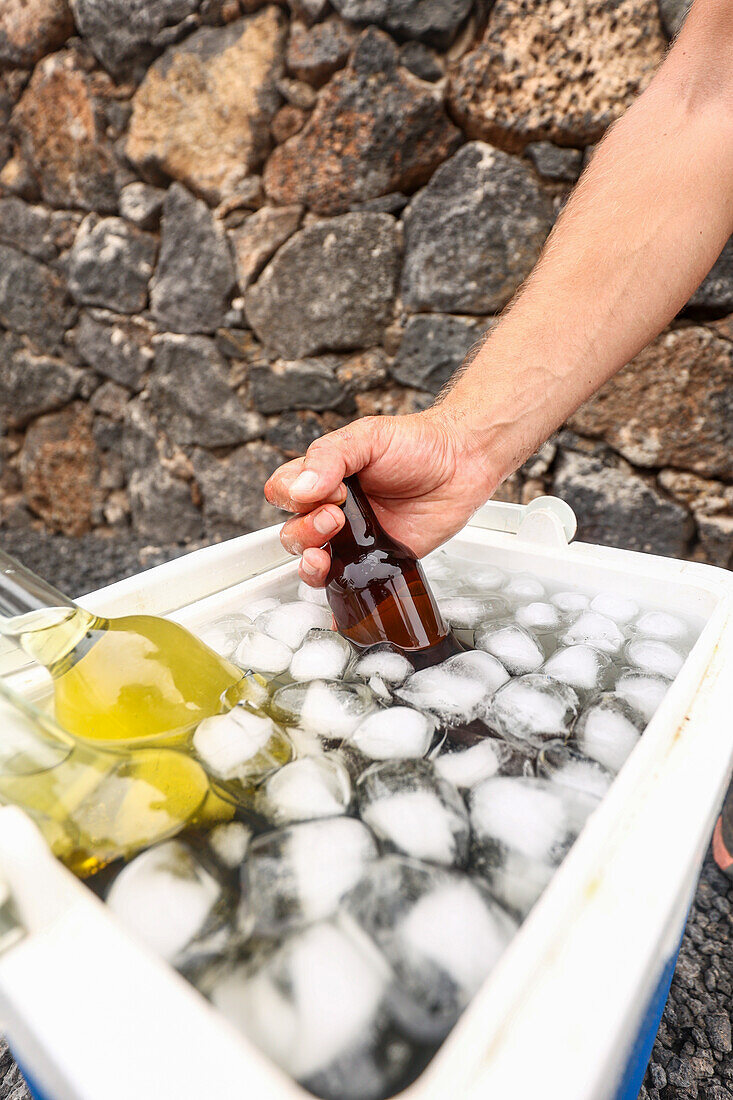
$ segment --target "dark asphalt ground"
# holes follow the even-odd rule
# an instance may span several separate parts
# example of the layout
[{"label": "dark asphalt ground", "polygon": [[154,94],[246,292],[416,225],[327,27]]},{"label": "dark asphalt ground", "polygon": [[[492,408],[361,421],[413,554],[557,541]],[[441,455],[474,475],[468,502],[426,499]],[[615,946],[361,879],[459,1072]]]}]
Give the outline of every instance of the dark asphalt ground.
[{"label": "dark asphalt ground", "polygon": [[[733,883],[720,874],[709,853],[704,865],[684,937],[668,1001],[639,1100],[733,1100],[733,1046],[731,1040],[731,1014],[733,1010]],[[124,541],[88,536],[77,539],[45,535],[35,532],[3,532],[0,545],[64,591],[77,596],[183,553],[176,547],[152,548],[128,538]],[[0,1040],[0,1100],[30,1100],[30,1094],[5,1045]],[[518,1079],[516,1097],[522,1098],[521,1083]]]}]

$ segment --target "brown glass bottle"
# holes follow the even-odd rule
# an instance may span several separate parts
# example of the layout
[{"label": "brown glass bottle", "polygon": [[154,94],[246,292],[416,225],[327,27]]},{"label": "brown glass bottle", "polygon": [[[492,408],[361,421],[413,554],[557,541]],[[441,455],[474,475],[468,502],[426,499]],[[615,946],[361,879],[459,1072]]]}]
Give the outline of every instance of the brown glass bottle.
[{"label": "brown glass bottle", "polygon": [[342,506],[346,522],[340,532],[331,539],[331,565],[326,584],[327,597],[339,631],[358,647],[366,647],[387,641],[402,650],[417,669],[437,663],[462,650],[461,646],[445,625],[419,562],[405,546],[388,536],[379,523],[357,477],[345,478],[347,496]]}]

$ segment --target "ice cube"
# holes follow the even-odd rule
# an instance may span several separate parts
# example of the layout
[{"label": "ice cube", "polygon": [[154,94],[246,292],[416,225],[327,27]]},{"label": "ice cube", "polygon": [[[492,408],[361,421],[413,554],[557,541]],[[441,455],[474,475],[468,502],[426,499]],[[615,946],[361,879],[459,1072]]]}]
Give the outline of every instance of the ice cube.
[{"label": "ice cube", "polygon": [[196,632],[202,641],[217,653],[227,659],[231,659],[237,647],[245,635],[252,630],[252,621],[249,616],[241,613],[228,615],[207,625]]},{"label": "ice cube", "polygon": [[629,702],[631,706],[640,713],[647,723],[650,721],[666,694],[670,686],[670,682],[662,677],[654,676],[635,670],[623,670],[615,685],[615,692]]},{"label": "ice cube", "polygon": [[587,609],[590,604],[590,598],[586,595],[578,591],[570,590],[556,593],[550,596],[550,602],[558,608],[563,615],[575,615]]},{"label": "ice cube", "polygon": [[447,724],[469,723],[486,712],[493,692],[508,680],[508,674],[502,663],[488,654],[474,651],[456,655],[437,665],[416,672],[395,692],[396,698],[410,706],[428,711]]},{"label": "ice cube", "polygon": [[515,619],[520,626],[535,633],[542,634],[550,633],[557,630],[560,625],[560,615],[558,609],[550,603],[542,601],[533,601],[519,607],[516,612]]},{"label": "ice cube", "polygon": [[476,594],[462,595],[439,598],[438,605],[443,618],[452,628],[468,630],[473,629],[484,622],[502,617],[507,614],[509,605],[501,596],[480,596]]},{"label": "ice cube", "polygon": [[610,655],[617,654],[622,648],[624,641],[624,636],[618,625],[611,619],[595,611],[583,611],[579,616],[560,637],[559,642],[564,646],[570,646],[580,644],[590,645]]},{"label": "ice cube", "polygon": [[234,651],[233,660],[239,667],[261,673],[265,675],[277,675],[283,672],[289,667],[292,657],[292,651],[287,645],[263,632],[250,627]]},{"label": "ice cube", "polygon": [[575,728],[575,738],[580,749],[585,755],[596,760],[614,774],[618,772],[638,741],[644,728],[644,719],[623,697],[614,692],[605,692],[593,699],[580,716]]},{"label": "ice cube", "polygon": [[381,1100],[395,1091],[410,1058],[410,1047],[391,1031],[384,1001],[391,977],[388,965],[372,943],[352,923],[320,922],[287,939],[277,950],[226,973],[210,992],[214,1005],[273,1061],[311,1091],[325,1100]]},{"label": "ice cube", "polygon": [[352,655],[352,648],[345,639],[331,629],[312,628],[306,635],[301,647],[293,654],[289,671],[294,680],[305,681],[319,679],[338,679],[344,675]]},{"label": "ice cube", "polygon": [[486,879],[493,895],[512,912],[524,917],[540,895],[580,831],[587,817],[598,804],[598,800],[547,780],[521,777],[500,777],[488,779],[473,789],[469,797],[469,803],[473,840],[472,858],[474,865]]},{"label": "ice cube", "polygon": [[239,867],[244,860],[252,834],[252,829],[237,820],[216,825],[208,834],[207,841],[215,857],[221,865],[230,870]]},{"label": "ice cube", "polygon": [[631,598],[614,593],[607,592],[596,595],[590,605],[591,610],[608,618],[622,626],[631,622],[639,614],[639,604]]},{"label": "ice cube", "polygon": [[541,600],[545,595],[545,589],[543,585],[538,579],[527,574],[512,574],[502,593],[516,605]]},{"label": "ice cube", "polygon": [[473,561],[465,561],[461,559],[456,559],[456,566],[469,575],[472,587],[478,592],[485,593],[498,591],[507,583],[507,574],[500,569],[490,564]]},{"label": "ice cube", "polygon": [[376,674],[369,677],[367,682],[368,686],[378,700],[385,704],[389,704],[391,700],[391,691],[383,679]]},{"label": "ice cube", "polygon": [[465,875],[389,854],[373,864],[345,901],[347,910],[387,957],[395,979],[388,989],[388,1006],[405,1033],[420,1043],[433,1043],[444,1038],[495,965],[516,930],[516,923],[494,902],[482,885]]},{"label": "ice cube", "polygon": [[327,917],[335,913],[343,897],[359,880],[370,861],[377,857],[377,847],[371,831],[361,822],[349,817],[334,817],[300,823],[263,834],[252,841],[242,871],[243,890],[253,916],[255,933],[268,938]]},{"label": "ice cube", "polygon": [[188,846],[178,840],[171,840],[151,848],[139,855],[123,868],[114,881],[107,897],[107,903],[111,910],[130,930],[167,961],[178,967],[185,965],[198,951],[204,952],[225,946],[232,939],[232,929],[228,924],[233,912],[227,907],[222,884],[196,857]]},{"label": "ice cube", "polygon": [[446,552],[441,550],[430,554],[420,562],[422,567],[430,582],[432,588],[435,593],[454,592],[461,588],[461,580]]},{"label": "ice cube", "polygon": [[663,677],[669,680],[673,680],[681,669],[685,659],[683,654],[665,642],[649,638],[642,637],[629,641],[626,647],[626,656],[630,665],[646,673]]},{"label": "ice cube", "polygon": [[687,639],[689,632],[687,625],[683,620],[666,612],[656,611],[652,611],[642,614],[634,625],[634,630],[636,634],[663,642],[680,644]]},{"label": "ice cube", "polygon": [[433,718],[423,713],[404,706],[394,706],[376,710],[365,718],[350,737],[351,743],[366,756],[376,760],[424,757],[430,748],[435,730],[435,722]]},{"label": "ice cube", "polygon": [[203,720],[196,729],[193,740],[193,747],[207,772],[217,782],[216,786],[238,800],[241,796],[248,804],[252,786],[266,778],[269,774],[292,757],[292,745],[286,735],[268,716],[257,714],[243,706],[237,706],[225,714],[214,716]]},{"label": "ice cube", "polygon": [[329,607],[325,588],[319,587],[313,587],[307,584],[303,581],[300,581],[297,590],[297,594],[298,600],[311,603],[327,608]]},{"label": "ice cube", "polygon": [[538,670],[544,662],[545,654],[536,638],[520,626],[513,624],[499,625],[490,623],[477,629],[475,636],[475,644],[479,650],[483,650],[496,657],[512,676],[521,675]]},{"label": "ice cube", "polygon": [[266,612],[271,611],[280,606],[281,600],[276,597],[261,597],[260,599],[252,601],[244,605],[242,612],[253,622],[260,615]]},{"label": "ice cube", "polygon": [[272,774],[259,789],[255,805],[259,813],[275,825],[282,825],[294,822],[334,816],[345,813],[348,808],[351,797],[351,784],[347,770],[333,755],[308,756],[293,760]]},{"label": "ice cube", "polygon": [[368,681],[374,676],[378,676],[384,683],[393,687],[398,686],[413,672],[413,667],[409,660],[400,652],[386,643],[382,643],[364,650],[358,657],[352,673],[358,678]]},{"label": "ice cube", "polygon": [[468,849],[469,833],[468,820],[464,804],[457,790],[438,775],[430,762],[421,760],[408,761],[391,761],[373,765],[362,774],[356,788],[360,817],[369,825],[384,847],[418,859],[448,865],[460,865],[465,861]]},{"label": "ice cube", "polygon": [[494,775],[523,774],[523,768],[526,758],[506,742],[495,738],[487,737],[468,748],[450,745],[434,759],[434,766],[437,774],[458,788],[467,789]]},{"label": "ice cube", "polygon": [[611,660],[608,655],[595,647],[583,644],[578,644],[557,649],[553,655],[543,664],[541,672],[554,679],[569,685],[580,696],[599,691],[606,685],[610,672]]},{"label": "ice cube", "polygon": [[345,683],[338,680],[315,680],[305,683],[298,682],[286,685],[276,691],[271,704],[273,715],[288,725],[296,725],[325,737],[337,739],[350,736],[364,717],[374,709],[376,705],[373,694],[365,685]]},{"label": "ice cube", "polygon": [[553,782],[599,799],[605,795],[613,781],[614,775],[597,761],[582,754],[562,743],[549,742],[545,745],[538,755],[537,762],[537,772],[540,777],[546,778]]},{"label": "ice cube", "polygon": [[332,614],[330,610],[314,603],[299,600],[285,603],[273,609],[260,614],[255,621],[255,627],[293,650],[300,646],[308,633],[312,628],[330,629],[332,625]]},{"label": "ice cube", "polygon": [[579,702],[576,693],[566,684],[541,674],[529,674],[511,680],[497,691],[491,702],[487,718],[488,724],[511,741],[522,746],[539,746],[547,739],[568,737],[579,710]]}]

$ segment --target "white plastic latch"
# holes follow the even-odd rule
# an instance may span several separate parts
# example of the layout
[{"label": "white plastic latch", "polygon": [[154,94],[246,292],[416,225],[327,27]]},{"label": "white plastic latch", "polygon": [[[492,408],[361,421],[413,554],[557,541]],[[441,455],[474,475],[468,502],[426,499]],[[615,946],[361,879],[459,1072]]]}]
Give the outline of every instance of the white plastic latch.
[{"label": "white plastic latch", "polygon": [[544,545],[564,547],[571,541],[577,530],[577,521],[573,510],[565,501],[553,496],[541,496],[526,506],[504,502],[489,501],[474,515],[470,522],[472,526],[514,534],[525,540]]},{"label": "white plastic latch", "polygon": [[542,496],[534,500],[527,505],[518,527],[517,534],[522,539],[549,546],[566,546],[573,538],[577,530],[577,519],[571,507],[562,499],[552,496]]}]

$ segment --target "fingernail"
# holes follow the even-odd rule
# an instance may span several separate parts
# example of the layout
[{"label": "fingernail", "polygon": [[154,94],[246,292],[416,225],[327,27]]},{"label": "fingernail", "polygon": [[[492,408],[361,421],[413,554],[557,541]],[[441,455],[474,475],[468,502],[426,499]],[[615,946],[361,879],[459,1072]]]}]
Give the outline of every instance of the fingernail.
[{"label": "fingernail", "polygon": [[319,479],[317,474],[311,471],[303,471],[295,480],[292,484],[290,490],[292,494],[310,493],[316,488]]},{"label": "fingernail", "polygon": [[304,553],[301,559],[301,566],[304,572],[310,575],[314,574],[318,571],[317,567],[310,564],[307,558]]},{"label": "fingernail", "polygon": [[330,512],[323,510],[315,514],[313,521],[314,527],[318,533],[326,536],[335,531],[337,524]]}]

